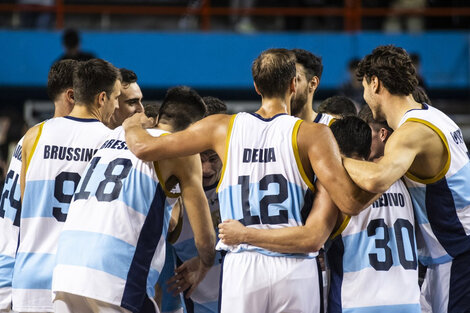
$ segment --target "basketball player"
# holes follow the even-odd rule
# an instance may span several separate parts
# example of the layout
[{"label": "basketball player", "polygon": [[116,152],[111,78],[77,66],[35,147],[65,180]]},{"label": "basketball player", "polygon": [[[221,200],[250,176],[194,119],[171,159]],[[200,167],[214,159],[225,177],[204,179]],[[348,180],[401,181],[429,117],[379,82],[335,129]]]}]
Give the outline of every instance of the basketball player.
[{"label": "basketball player", "polygon": [[116,127],[121,126],[123,121],[127,118],[131,116],[136,113],[143,112],[143,108],[142,103],[143,96],[140,88],[137,82],[137,75],[132,71],[121,67],[120,71],[122,78],[121,89],[121,93],[119,97],[119,108],[115,110],[111,120],[109,127],[114,130]]},{"label": "basketball player", "polygon": [[[221,258],[220,253],[217,253],[214,264],[204,279],[195,290],[189,299],[185,299],[185,308],[186,312],[193,312],[197,313],[208,312],[218,313],[218,307],[219,285],[220,278]],[[222,168],[222,162],[215,151],[209,150],[200,154],[203,178],[203,187],[209,206],[211,214],[213,228],[217,233],[217,226],[220,222],[220,217],[219,202],[216,191],[216,188],[221,176]],[[185,211],[183,215],[181,233],[178,239],[173,245],[178,259],[183,262],[195,256],[194,235],[190,226],[187,213]],[[204,97],[203,99],[207,107],[207,116],[215,114],[225,114],[227,110],[226,104],[219,99],[214,97]]]},{"label": "basketball player", "polygon": [[[416,250],[413,209],[410,196],[403,182],[399,180],[370,206],[356,216],[349,216],[339,213],[336,221],[331,219],[314,221],[316,208],[315,203],[306,223],[308,228],[292,227],[291,232],[280,236],[282,230],[264,230],[248,228],[233,220],[226,221],[219,226],[221,239],[224,243],[234,245],[244,242],[281,252],[304,252],[303,242],[314,241],[321,233],[317,228],[324,223],[336,224],[336,230],[327,245],[327,258],[331,273],[328,312],[393,312],[416,313],[420,312]],[[371,144],[371,128],[357,117],[347,117],[334,122],[331,127],[342,153],[347,156],[365,160],[369,155]],[[389,134],[386,124],[380,132],[385,134],[385,141],[378,137],[374,138],[376,149],[384,145]],[[374,127],[381,124],[369,118]],[[392,298],[390,294],[398,294]]]},{"label": "basketball player", "polygon": [[[420,313],[417,256],[413,207],[410,195],[403,181],[399,179],[370,206],[356,216],[339,215],[337,224],[338,228],[326,245],[327,256],[331,277],[328,306],[328,312],[334,313],[349,312],[363,312],[378,313],[387,312]],[[386,123],[379,123],[370,117],[370,126],[356,117],[347,117],[342,120],[337,120],[331,127],[343,155],[356,159],[364,160],[368,158],[371,147],[371,128],[381,125],[379,133],[385,133],[385,140],[376,135],[372,140],[376,150],[383,149],[389,134]],[[367,133],[367,140],[360,141]],[[376,153],[376,157],[382,156]]]},{"label": "basketball player", "polygon": [[[165,259],[165,241],[173,202],[178,195],[171,192],[175,183],[179,184],[188,217],[195,234],[195,256],[184,263],[193,279],[190,293],[209,270],[214,260],[215,235],[212,226],[208,205],[203,192],[201,164],[198,155],[155,163],[140,161],[127,149],[123,130],[120,126],[112,132],[91,161],[80,183],[69,210],[69,215],[59,239],[57,265],[54,270],[53,286],[55,311],[75,313],[88,312],[155,312],[156,308],[150,300],[154,295],[154,288]],[[193,90],[187,87],[176,87],[169,90],[160,108],[157,129],[148,130],[154,136],[160,136],[171,131],[179,131],[206,115],[206,107],[201,97]]]},{"label": "basketball player", "polygon": [[354,102],[350,99],[344,96],[334,96],[326,99],[318,106],[318,112],[321,113],[329,114],[337,119],[342,118],[348,116],[357,116],[357,111]]},{"label": "basketball player", "polygon": [[[23,138],[18,142],[11,159],[4,186],[0,199],[0,296],[0,311],[11,309],[11,290],[13,270],[18,242],[20,214],[21,209],[19,176],[21,171],[21,155]],[[54,117],[61,117],[69,114],[72,109],[74,104],[73,89],[73,72],[77,64],[76,60],[63,60],[53,64],[48,75],[47,91],[50,98],[54,104]]]},{"label": "basketball player", "polygon": [[314,95],[319,85],[323,69],[322,61],[321,58],[304,49],[292,49],[291,51],[294,53],[296,61],[296,72],[297,88],[291,104],[291,115],[298,117],[306,121],[311,121],[329,126],[334,120],[334,118],[328,114],[322,113],[318,113],[313,110],[313,101]]},{"label": "basketball player", "polygon": [[402,48],[389,45],[377,47],[361,61],[358,67],[358,75],[364,87],[364,98],[371,109],[375,120],[385,120],[394,131],[386,145],[383,158],[376,163],[372,163],[346,158],[344,164],[354,181],[363,188],[372,192],[384,192],[398,179],[404,175],[412,197],[419,226],[418,239],[420,261],[428,267],[422,290],[422,303],[423,311],[442,312],[465,312],[470,310],[470,235],[470,196],[470,174],[469,155],[460,129],[450,118],[440,111],[424,103],[418,103],[413,99],[412,94],[417,85],[416,73],[409,56]]},{"label": "basketball player", "polygon": [[51,289],[52,272],[55,261],[58,235],[66,218],[69,205],[83,171],[95,152],[101,145],[110,131],[102,122],[108,123],[118,103],[118,97],[120,93],[120,71],[108,62],[97,58],[78,64],[73,76],[73,85],[75,104],[69,116],[53,118],[31,128],[24,137],[22,156],[21,185],[22,203],[19,244],[14,269],[12,298],[14,311],[23,312],[52,312]]},{"label": "basketball player", "polygon": [[[358,212],[371,200],[371,194],[365,193],[352,184],[342,167],[337,146],[327,126],[305,122],[289,115],[291,99],[296,87],[295,59],[290,51],[283,49],[271,49],[263,52],[253,63],[252,70],[256,90],[262,97],[262,105],[256,113],[241,113],[232,116],[222,115],[210,116],[183,131],[163,137],[153,138],[142,128],[141,122],[147,122],[146,118],[140,114],[127,119],[123,125],[126,131],[126,141],[130,149],[140,158],[147,160],[155,160],[191,154],[211,149],[218,153],[224,163],[218,190],[222,219],[240,219],[244,225],[258,228],[275,227],[288,227],[302,225],[302,210],[308,189],[313,190],[314,172],[340,209],[350,212]],[[313,254],[282,254],[249,245],[225,246],[219,240],[218,249],[228,251],[223,263],[221,306],[221,312],[269,312],[295,310],[306,312],[318,312],[320,305],[317,265]],[[186,279],[183,273],[178,273],[175,278],[183,285]]]}]

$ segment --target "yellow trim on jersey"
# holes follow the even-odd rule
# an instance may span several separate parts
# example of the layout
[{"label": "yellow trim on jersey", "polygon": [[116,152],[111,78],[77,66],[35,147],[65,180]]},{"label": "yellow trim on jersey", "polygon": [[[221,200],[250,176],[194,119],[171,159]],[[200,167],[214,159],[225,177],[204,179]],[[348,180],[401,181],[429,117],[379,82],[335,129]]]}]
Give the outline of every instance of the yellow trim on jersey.
[{"label": "yellow trim on jersey", "polygon": [[328,126],[328,127],[332,127],[330,126],[337,120],[334,118],[332,118],[329,123]]},{"label": "yellow trim on jersey", "polygon": [[182,193],[172,193],[171,191],[167,190],[167,188],[162,177],[161,172],[159,168],[158,161],[155,161],[153,162],[156,173],[157,176],[160,184],[167,197],[172,198],[176,198],[182,195],[180,194]]},{"label": "yellow trim on jersey", "polygon": [[304,120],[297,120],[295,124],[293,129],[292,136],[292,146],[297,166],[303,180],[310,190],[315,191],[315,188],[313,184],[307,176],[302,165],[299,152],[298,150],[297,137],[300,125],[303,121]]},{"label": "yellow trim on jersey", "polygon": [[[167,188],[163,179],[162,178],[161,172],[159,168],[158,161],[154,161],[153,163],[156,174],[164,192],[165,192],[166,196],[170,198],[176,198],[180,196],[182,194],[180,193],[172,193],[171,191],[167,190]],[[165,136],[171,134],[169,133],[162,133],[160,136],[160,137]]]},{"label": "yellow trim on jersey", "polygon": [[231,116],[228,127],[226,138],[225,154],[223,160],[222,159],[223,165],[219,182],[216,188],[216,192],[218,192],[220,186],[223,180],[227,162],[229,147],[231,136],[231,134],[236,114],[235,114]]},{"label": "yellow trim on jersey", "polygon": [[409,171],[404,175],[408,178],[414,181],[424,184],[431,184],[436,182],[443,178],[446,174],[450,166],[451,154],[447,140],[445,136],[439,128],[432,124],[428,121],[422,119],[416,118],[410,118],[405,121],[405,123],[409,121],[421,123],[429,127],[437,133],[445,145],[448,153],[448,158],[444,167],[435,177],[430,178],[426,179],[422,179],[412,174]]},{"label": "yellow trim on jersey", "polygon": [[[329,237],[332,241],[334,239],[342,233],[349,223],[351,218],[351,216],[345,216],[344,220],[343,221],[337,231]],[[341,212],[340,214],[342,214]]]},{"label": "yellow trim on jersey", "polygon": [[38,133],[33,145],[29,156],[27,160],[26,161],[26,172],[28,171],[29,165],[34,154],[36,148],[38,144],[40,137],[42,133],[43,127],[45,122],[42,122],[39,126]]}]

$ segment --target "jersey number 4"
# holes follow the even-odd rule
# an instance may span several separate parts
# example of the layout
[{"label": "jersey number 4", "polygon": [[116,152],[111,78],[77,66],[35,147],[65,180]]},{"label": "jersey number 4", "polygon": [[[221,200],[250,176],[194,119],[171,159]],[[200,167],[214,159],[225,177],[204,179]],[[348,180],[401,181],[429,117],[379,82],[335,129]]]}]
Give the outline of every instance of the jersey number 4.
[{"label": "jersey number 4", "polygon": [[10,170],[7,175],[5,181],[5,187],[9,181],[9,180],[13,180],[10,190],[6,187],[4,188],[4,192],[1,196],[0,209],[0,217],[4,219],[5,213],[5,205],[6,201],[9,201],[12,208],[16,209],[15,217],[13,223],[14,226],[19,226],[20,222],[20,218],[21,204],[20,199],[15,199],[14,197],[16,189],[19,185],[19,175],[14,172],[15,171]]}]

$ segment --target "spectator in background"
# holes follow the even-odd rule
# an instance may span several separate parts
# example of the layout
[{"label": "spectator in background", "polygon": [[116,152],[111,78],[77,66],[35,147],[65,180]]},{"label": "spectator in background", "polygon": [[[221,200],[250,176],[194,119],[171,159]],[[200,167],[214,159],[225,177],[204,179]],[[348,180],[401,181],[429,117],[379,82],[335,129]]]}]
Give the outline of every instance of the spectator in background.
[{"label": "spectator in background", "polygon": [[62,43],[65,50],[65,54],[61,56],[59,60],[68,59],[73,59],[79,61],[86,61],[95,57],[92,53],[86,52],[81,51],[80,42],[80,36],[78,31],[74,29],[66,29],[63,34],[62,39]]},{"label": "spectator in background", "polygon": [[357,110],[360,110],[363,105],[365,105],[365,102],[363,98],[363,87],[361,83],[356,76],[356,69],[360,59],[354,58],[349,61],[348,65],[349,79],[347,82],[342,85],[338,91],[339,95],[345,96],[353,101],[355,105]]},{"label": "spectator in background", "polygon": [[425,8],[426,4],[426,0],[394,0],[391,5],[392,13],[389,17],[385,19],[384,26],[384,30],[387,32],[399,32],[403,31],[414,32],[422,32],[424,29],[424,20],[422,16],[408,16],[404,17],[393,15],[393,10],[408,9],[421,9]]},{"label": "spectator in background", "polygon": [[55,0],[17,0],[18,4],[26,6],[32,9],[39,9],[39,11],[25,11],[20,14],[20,28],[29,28],[46,29],[51,28],[52,24],[52,14],[47,11],[42,10],[52,9],[55,3]]},{"label": "spectator in background", "polygon": [[410,56],[411,59],[414,66],[415,66],[417,79],[418,79],[418,86],[424,89],[426,89],[426,86],[422,75],[421,74],[421,64],[420,55],[417,53],[411,53]]},{"label": "spectator in background", "polygon": [[322,102],[319,106],[317,111],[320,113],[324,113],[329,114],[338,119],[343,118],[347,116],[357,116],[357,111],[354,102],[348,98],[344,96],[335,96],[328,98]]}]

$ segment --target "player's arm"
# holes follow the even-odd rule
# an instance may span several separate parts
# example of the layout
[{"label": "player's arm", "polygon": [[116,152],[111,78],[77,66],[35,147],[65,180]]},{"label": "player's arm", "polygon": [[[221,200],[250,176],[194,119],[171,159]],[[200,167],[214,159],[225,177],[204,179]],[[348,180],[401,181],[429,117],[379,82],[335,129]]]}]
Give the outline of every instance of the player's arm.
[{"label": "player's arm", "polygon": [[175,270],[176,275],[168,282],[170,289],[180,292],[190,288],[187,294],[189,296],[202,279],[213,264],[215,256],[215,233],[212,224],[209,207],[207,201],[202,185],[202,168],[199,155],[192,155],[192,156],[169,160],[160,161],[159,166],[162,175],[165,180],[172,175],[178,179],[183,201],[194,235],[195,244],[198,251],[198,257],[188,260]]},{"label": "player's arm", "polygon": [[385,147],[384,155],[377,163],[360,161],[348,158],[344,158],[344,164],[349,174],[356,184],[362,188],[371,192],[382,193],[389,189],[391,185],[403,176],[410,167],[418,153],[424,149],[423,145],[429,145],[429,138],[433,136],[423,129],[417,129],[415,123],[406,123],[392,134]]},{"label": "player's arm", "polygon": [[[195,123],[186,129],[166,136],[154,137],[142,128],[142,124],[149,120],[143,113],[139,113],[132,116],[124,121],[123,125],[126,135],[126,142],[129,148],[138,158],[148,161],[154,161],[190,155],[210,149],[214,150],[222,157],[225,143],[223,139],[226,135],[230,116],[221,114],[212,115],[201,120]],[[214,140],[218,136],[223,140]]]},{"label": "player's arm", "polygon": [[307,152],[309,162],[316,176],[328,192],[331,198],[340,210],[347,215],[356,215],[371,203],[372,203],[376,195],[365,191],[358,187],[351,179],[343,166],[340,152],[336,141],[330,129],[326,126],[310,123],[303,122],[300,126],[298,140],[299,150]]},{"label": "player's arm", "polygon": [[233,245],[243,243],[247,243],[273,251],[284,253],[307,253],[317,251],[320,249],[331,233],[336,223],[338,212],[339,212],[329,196],[325,188],[317,181],[316,186],[317,191],[315,197],[312,208],[303,226],[289,227],[277,229],[257,229],[243,226],[240,222],[233,220],[225,221],[219,225],[219,237],[226,245]]},{"label": "player's arm", "polygon": [[42,123],[35,126],[28,130],[24,137],[22,149],[22,167],[20,177],[21,199],[23,199],[26,178],[26,174],[28,166],[34,152],[33,149],[42,129]]}]

